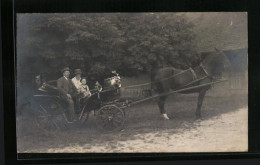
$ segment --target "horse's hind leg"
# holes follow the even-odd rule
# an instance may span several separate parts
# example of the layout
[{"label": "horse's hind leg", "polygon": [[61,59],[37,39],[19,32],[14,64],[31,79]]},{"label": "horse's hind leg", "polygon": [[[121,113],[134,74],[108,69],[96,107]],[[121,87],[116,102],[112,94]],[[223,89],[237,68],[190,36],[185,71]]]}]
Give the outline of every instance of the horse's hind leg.
[{"label": "horse's hind leg", "polygon": [[201,118],[201,108],[203,103],[204,97],[206,93],[206,90],[203,90],[199,92],[198,100],[196,112],[196,119],[197,119]]},{"label": "horse's hind leg", "polygon": [[164,107],[164,106],[167,96],[162,96],[160,97],[159,98],[158,104],[160,111],[160,112],[163,118],[168,120],[169,119],[166,113],[166,111]]}]

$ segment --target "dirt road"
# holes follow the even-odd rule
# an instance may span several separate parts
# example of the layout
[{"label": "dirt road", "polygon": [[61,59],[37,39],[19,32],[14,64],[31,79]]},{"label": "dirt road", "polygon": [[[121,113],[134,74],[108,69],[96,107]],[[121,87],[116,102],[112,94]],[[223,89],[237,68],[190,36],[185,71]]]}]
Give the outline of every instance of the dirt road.
[{"label": "dirt road", "polygon": [[248,100],[244,97],[232,97],[224,98],[206,97],[202,113],[204,119],[197,121],[194,120],[194,111],[189,107],[196,107],[196,99],[193,97],[183,99],[179,96],[175,98],[176,102],[169,102],[165,108],[175,110],[169,112],[170,121],[164,121],[159,117],[157,107],[150,102],[150,104],[146,103],[138,106],[128,111],[127,121],[125,130],[111,134],[107,134],[97,131],[94,121],[94,117],[90,117],[87,126],[83,126],[72,130],[45,133],[39,132],[33,132],[34,134],[25,135],[18,138],[18,152],[76,152],[80,153],[91,152],[225,152],[247,151],[248,137],[247,129],[248,123],[248,110],[246,104]]},{"label": "dirt road", "polygon": [[67,147],[57,148],[48,149],[47,152],[101,152],[99,151],[106,152],[164,152],[212,152],[216,151],[220,152],[231,151],[247,151],[247,108],[242,108],[237,111],[233,112],[209,119],[195,122],[193,128],[184,132],[182,129],[174,130],[179,133],[174,133],[170,130],[157,131],[152,133],[136,134],[134,140],[120,141],[115,142],[117,143],[108,143],[106,142],[101,145],[90,144],[80,145],[72,145]]}]

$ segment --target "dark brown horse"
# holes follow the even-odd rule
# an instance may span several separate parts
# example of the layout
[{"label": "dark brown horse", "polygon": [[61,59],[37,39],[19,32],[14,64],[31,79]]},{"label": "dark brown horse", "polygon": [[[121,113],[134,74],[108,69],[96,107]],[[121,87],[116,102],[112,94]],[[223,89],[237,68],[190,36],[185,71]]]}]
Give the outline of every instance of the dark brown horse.
[{"label": "dark brown horse", "polygon": [[[210,83],[216,79],[220,77],[225,70],[230,64],[228,59],[224,53],[216,48],[216,51],[209,54],[201,61],[199,65],[186,70],[182,70],[170,67],[159,69],[153,72],[151,77],[152,87],[154,91],[160,94],[169,92],[171,90],[176,90],[194,86]],[[196,118],[201,118],[201,109],[203,101],[206,91],[210,89],[211,85],[207,85],[197,88],[196,88],[181,92],[182,94],[197,93],[199,94],[196,112]],[[165,110],[164,105],[168,95],[164,95],[159,98],[158,104],[162,117],[165,119],[169,119]]]}]

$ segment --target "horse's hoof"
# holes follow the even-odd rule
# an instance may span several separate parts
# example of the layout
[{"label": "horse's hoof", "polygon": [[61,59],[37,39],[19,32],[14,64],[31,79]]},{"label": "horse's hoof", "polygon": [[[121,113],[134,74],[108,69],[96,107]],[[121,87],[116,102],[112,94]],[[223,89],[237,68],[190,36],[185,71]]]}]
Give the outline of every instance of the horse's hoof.
[{"label": "horse's hoof", "polygon": [[163,114],[161,115],[164,120],[169,120],[169,116],[168,118],[167,114]]}]

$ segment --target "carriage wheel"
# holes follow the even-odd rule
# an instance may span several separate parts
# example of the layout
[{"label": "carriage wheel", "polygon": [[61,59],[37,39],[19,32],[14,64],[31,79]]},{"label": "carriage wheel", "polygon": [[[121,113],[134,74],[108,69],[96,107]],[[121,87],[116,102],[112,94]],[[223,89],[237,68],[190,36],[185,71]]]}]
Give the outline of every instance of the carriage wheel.
[{"label": "carriage wheel", "polygon": [[[40,105],[40,107],[36,116],[35,117],[35,122],[37,127],[44,130],[56,130],[63,129],[67,128],[66,123],[65,121],[64,123],[64,115],[63,113],[59,113],[53,114],[49,113],[50,110],[54,110],[49,108],[57,108],[55,107],[46,107],[42,105]],[[51,105],[54,106],[60,106],[58,105]],[[56,107],[59,108],[61,107]]]},{"label": "carriage wheel", "polygon": [[119,130],[123,127],[125,120],[125,118],[124,111],[118,107],[114,105],[108,105],[99,109],[96,114],[96,123],[98,127],[105,131],[110,132],[114,131]]}]

